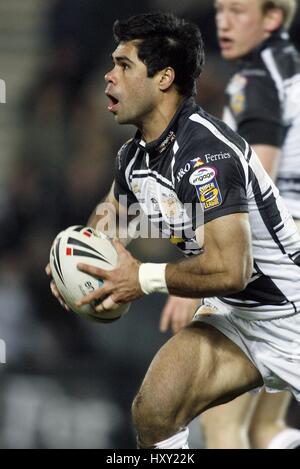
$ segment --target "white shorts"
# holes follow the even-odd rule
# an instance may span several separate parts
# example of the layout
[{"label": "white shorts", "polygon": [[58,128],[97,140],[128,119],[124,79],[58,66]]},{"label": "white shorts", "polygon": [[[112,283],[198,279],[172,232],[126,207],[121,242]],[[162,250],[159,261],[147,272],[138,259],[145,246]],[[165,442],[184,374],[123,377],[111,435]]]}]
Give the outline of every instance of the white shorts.
[{"label": "white shorts", "polygon": [[[238,317],[232,313],[229,306],[225,305],[216,298],[204,299],[204,305],[200,306],[196,312],[194,320],[204,322],[213,326],[221,332],[239,347],[250,359],[261,374],[267,391],[270,392],[276,392],[286,390],[292,393],[297,400],[300,401],[300,312],[296,313],[280,318],[268,320],[251,320]],[[213,313],[208,315],[204,314],[206,306],[213,307]]]}]

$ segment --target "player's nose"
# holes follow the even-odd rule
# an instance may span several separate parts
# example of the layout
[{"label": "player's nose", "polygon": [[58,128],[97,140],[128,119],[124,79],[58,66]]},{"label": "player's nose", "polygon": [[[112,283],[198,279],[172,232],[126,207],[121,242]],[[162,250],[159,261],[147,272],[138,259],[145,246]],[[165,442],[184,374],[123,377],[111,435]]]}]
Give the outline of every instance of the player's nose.
[{"label": "player's nose", "polygon": [[217,28],[219,31],[223,31],[229,29],[230,27],[230,20],[228,15],[226,12],[216,13],[216,22]]},{"label": "player's nose", "polygon": [[105,74],[104,78],[107,83],[111,83],[115,81],[114,80],[113,70],[111,70]]}]

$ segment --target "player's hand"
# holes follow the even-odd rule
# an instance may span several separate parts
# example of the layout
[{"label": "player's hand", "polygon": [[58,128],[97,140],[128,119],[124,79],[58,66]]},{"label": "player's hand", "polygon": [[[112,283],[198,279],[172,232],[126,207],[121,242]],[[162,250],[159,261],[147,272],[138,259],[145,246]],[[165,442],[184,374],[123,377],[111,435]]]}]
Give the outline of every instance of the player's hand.
[{"label": "player's hand", "polygon": [[161,315],[160,324],[160,332],[166,332],[170,327],[174,334],[175,334],[184,327],[191,322],[197,307],[200,303],[199,299],[182,298],[170,295],[164,308]]},{"label": "player's hand", "polygon": [[52,274],[50,264],[48,264],[45,269],[47,275],[52,279],[50,283],[50,288],[52,293],[54,297],[58,300],[62,307],[68,311],[70,311],[70,309],[64,301],[58,290],[56,285],[53,279],[52,278]]},{"label": "player's hand", "polygon": [[85,264],[78,264],[78,269],[104,281],[103,286],[90,294],[82,298],[82,300],[76,303],[78,307],[96,301],[101,302],[98,306],[94,306],[95,311],[101,311],[109,309],[113,309],[117,304],[128,303],[144,295],[139,282],[139,268],[141,263],[130,254],[120,241],[114,240],[112,242],[118,254],[118,264],[114,270],[106,270]]}]

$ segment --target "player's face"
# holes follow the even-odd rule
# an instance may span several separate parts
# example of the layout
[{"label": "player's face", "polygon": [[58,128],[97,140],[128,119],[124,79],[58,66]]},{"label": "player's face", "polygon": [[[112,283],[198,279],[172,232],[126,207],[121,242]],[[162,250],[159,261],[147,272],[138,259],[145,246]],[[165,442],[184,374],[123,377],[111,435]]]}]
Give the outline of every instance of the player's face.
[{"label": "player's face", "polygon": [[219,44],[221,51],[223,57],[228,60],[235,60],[244,56],[257,46],[271,34],[266,29],[266,19],[262,11],[262,0],[215,0],[217,33]]},{"label": "player's face", "polygon": [[107,83],[106,94],[109,99],[108,110],[114,114],[116,119],[119,124],[132,124],[140,127],[143,123],[145,119],[151,115],[157,104],[158,96],[155,77],[151,78],[147,77],[147,69],[145,64],[138,58],[136,44],[132,41],[120,43],[112,55],[114,65],[111,71],[104,76]]}]

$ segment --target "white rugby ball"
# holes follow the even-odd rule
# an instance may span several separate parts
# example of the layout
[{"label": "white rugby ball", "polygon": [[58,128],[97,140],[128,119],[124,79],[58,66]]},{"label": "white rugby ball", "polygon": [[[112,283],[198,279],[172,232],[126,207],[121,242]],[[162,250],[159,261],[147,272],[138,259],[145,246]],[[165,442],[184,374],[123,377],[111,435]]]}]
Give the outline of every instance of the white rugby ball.
[{"label": "white rugby ball", "polygon": [[80,315],[81,317],[103,323],[108,323],[117,320],[129,310],[130,304],[120,304],[114,309],[96,312],[94,308],[95,304],[84,305],[81,307],[76,306],[76,302],[97,289],[101,288],[103,281],[99,280],[84,272],[79,271],[76,266],[80,263],[89,264],[98,267],[102,269],[111,270],[117,265],[117,252],[109,239],[103,234],[89,227],[79,226],[72,226],[58,234],[53,243],[50,253],[50,263],[53,279],[62,297],[71,310]]}]

